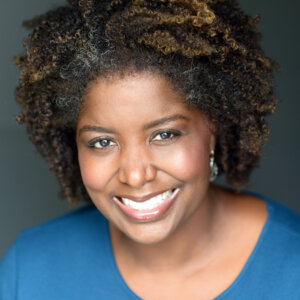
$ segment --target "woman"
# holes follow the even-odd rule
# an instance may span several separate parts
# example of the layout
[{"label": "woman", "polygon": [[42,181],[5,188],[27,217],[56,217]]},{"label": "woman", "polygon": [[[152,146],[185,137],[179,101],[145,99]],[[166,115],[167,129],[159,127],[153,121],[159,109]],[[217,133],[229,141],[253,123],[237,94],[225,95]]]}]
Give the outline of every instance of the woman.
[{"label": "woman", "polygon": [[[82,209],[22,233],[7,253],[0,267],[0,295],[5,299],[211,299],[299,299],[300,261],[300,218],[296,213],[264,197],[241,192],[253,168],[257,167],[262,145],[269,133],[264,117],[274,112],[276,100],[273,90],[273,69],[275,65],[260,49],[255,25],[258,19],[247,17],[234,0],[94,1],[75,1],[26,23],[33,31],[25,43],[26,53],[15,60],[21,71],[20,85],[17,90],[17,98],[23,109],[17,121],[27,124],[30,137],[57,177],[64,196],[71,204],[84,199],[91,203]],[[223,172],[233,190],[227,190],[212,183]]]}]

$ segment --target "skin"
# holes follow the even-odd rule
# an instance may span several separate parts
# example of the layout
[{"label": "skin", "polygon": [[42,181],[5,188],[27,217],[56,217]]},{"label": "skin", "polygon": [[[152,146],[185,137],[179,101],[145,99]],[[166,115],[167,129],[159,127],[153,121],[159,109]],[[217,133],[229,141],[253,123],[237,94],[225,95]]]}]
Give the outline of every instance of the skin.
[{"label": "skin", "polygon": [[[121,78],[117,75],[105,79],[101,78],[89,86],[77,125],[77,142],[79,163],[83,182],[92,200],[101,213],[109,220],[110,236],[116,262],[120,272],[130,288],[143,299],[181,299],[185,297],[207,299],[217,296],[233,282],[246,262],[254,247],[267,217],[264,201],[247,195],[236,194],[209,183],[209,157],[215,146],[215,138],[212,125],[206,120],[198,109],[191,109],[185,104],[183,94],[174,90],[167,79],[156,74],[141,73],[128,75]],[[138,197],[165,190],[180,188],[178,196],[168,211],[159,220],[148,222],[137,222],[130,219],[123,213],[112,199],[117,195],[125,195]],[[162,124],[153,124],[166,118],[170,118]]]}]

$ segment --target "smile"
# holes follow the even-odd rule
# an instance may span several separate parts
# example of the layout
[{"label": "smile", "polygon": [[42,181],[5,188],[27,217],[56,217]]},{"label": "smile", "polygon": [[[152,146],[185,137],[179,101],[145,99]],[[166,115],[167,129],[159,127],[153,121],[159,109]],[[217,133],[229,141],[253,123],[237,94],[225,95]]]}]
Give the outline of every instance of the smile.
[{"label": "smile", "polygon": [[116,203],[119,208],[126,216],[135,221],[143,221],[141,222],[150,221],[154,221],[160,219],[167,212],[174,202],[180,190],[178,187],[174,189],[170,189],[162,193],[151,196],[150,195],[143,198],[135,198],[135,200],[131,200],[135,197],[113,197],[114,202]]},{"label": "smile", "polygon": [[124,205],[130,208],[137,210],[150,210],[155,208],[159,206],[167,199],[172,195],[173,191],[171,189],[164,192],[153,197],[148,200],[142,202],[138,202],[124,197],[120,197]]}]

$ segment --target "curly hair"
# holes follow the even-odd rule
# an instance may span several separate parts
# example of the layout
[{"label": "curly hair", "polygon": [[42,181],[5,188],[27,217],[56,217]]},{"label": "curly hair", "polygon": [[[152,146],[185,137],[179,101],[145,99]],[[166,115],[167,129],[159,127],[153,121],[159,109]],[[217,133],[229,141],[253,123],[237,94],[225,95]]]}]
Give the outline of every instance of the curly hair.
[{"label": "curly hair", "polygon": [[184,94],[186,102],[189,106],[198,108],[215,124],[217,140],[215,154],[220,173],[225,173],[228,183],[236,190],[248,184],[251,171],[258,165],[262,147],[269,133],[266,122],[265,116],[274,112],[277,101],[275,96],[273,71],[276,64],[264,54],[259,44],[260,35],[256,28],[259,16],[250,17],[241,10],[236,0],[159,0],[155,1],[139,0],[70,0],[67,4],[24,23],[24,26],[31,30],[29,37],[24,41],[25,53],[15,58],[16,65],[20,68],[20,83],[16,90],[16,97],[23,110],[15,119],[20,123],[26,123],[29,137],[48,164],[50,169],[56,176],[61,187],[61,197],[66,198],[71,204],[83,199],[90,201],[81,179],[76,146],[76,122],[83,103],[86,90],[90,83],[101,77],[145,71],[158,72],[169,79],[173,87]]}]

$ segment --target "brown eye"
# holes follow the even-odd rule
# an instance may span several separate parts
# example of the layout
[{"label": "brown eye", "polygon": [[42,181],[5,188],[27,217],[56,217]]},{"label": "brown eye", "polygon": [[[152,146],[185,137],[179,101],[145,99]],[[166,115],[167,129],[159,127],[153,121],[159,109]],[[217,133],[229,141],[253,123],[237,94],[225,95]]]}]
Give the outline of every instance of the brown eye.
[{"label": "brown eye", "polygon": [[163,140],[168,139],[174,136],[173,135],[173,134],[169,132],[164,132],[160,134],[161,139]]},{"label": "brown eye", "polygon": [[88,146],[92,148],[103,149],[109,148],[110,147],[116,144],[112,139],[106,138],[100,138],[95,140],[94,140],[89,143]]},{"label": "brown eye", "polygon": [[156,133],[153,139],[153,141],[168,141],[173,139],[181,135],[181,133],[176,131],[162,131],[157,133]]}]

